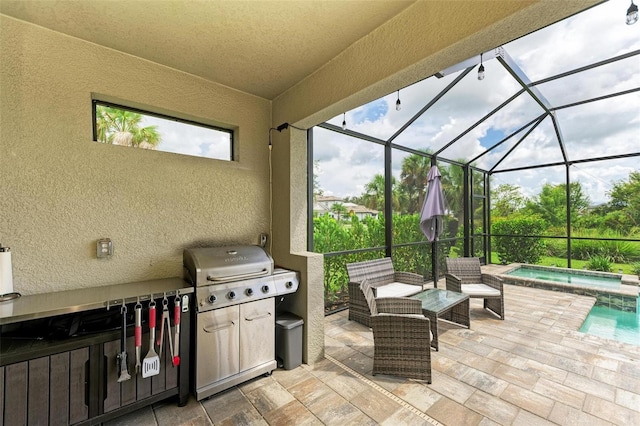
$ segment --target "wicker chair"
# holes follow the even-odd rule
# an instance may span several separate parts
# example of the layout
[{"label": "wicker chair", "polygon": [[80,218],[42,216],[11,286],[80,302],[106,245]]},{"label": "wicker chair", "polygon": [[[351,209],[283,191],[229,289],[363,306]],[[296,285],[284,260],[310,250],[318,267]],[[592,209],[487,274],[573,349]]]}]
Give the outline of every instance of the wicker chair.
[{"label": "wicker chair", "polygon": [[424,278],[420,275],[408,272],[395,272],[390,257],[346,264],[349,280],[348,288],[349,296],[349,320],[353,320],[370,327],[370,311],[360,287],[360,283],[365,279],[367,279],[375,297],[407,297],[423,291]]},{"label": "wicker chair", "polygon": [[504,301],[503,280],[497,276],[481,273],[480,259],[476,257],[470,258],[446,258],[447,273],[445,275],[447,290],[467,294],[471,298],[480,298],[484,299],[484,308],[500,317],[504,321]]},{"label": "wicker chair", "polygon": [[430,321],[422,313],[420,300],[405,298],[374,298],[373,289],[366,278],[360,284],[362,291],[371,313],[370,321],[374,340],[374,352],[373,375],[380,374],[399,376],[422,380],[431,383],[431,340]]}]

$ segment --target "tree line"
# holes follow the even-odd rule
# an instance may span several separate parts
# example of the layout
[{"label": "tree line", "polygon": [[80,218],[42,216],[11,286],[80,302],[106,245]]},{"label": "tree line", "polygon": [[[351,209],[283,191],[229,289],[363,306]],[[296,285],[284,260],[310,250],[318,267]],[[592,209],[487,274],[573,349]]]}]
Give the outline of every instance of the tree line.
[{"label": "tree line", "polygon": [[[537,238],[519,238],[493,237],[493,248],[504,262],[537,263],[542,256],[568,258],[566,239],[543,238],[544,236],[563,237],[567,235],[567,213],[570,215],[572,237],[578,237],[572,244],[571,258],[587,260],[600,256],[602,261],[629,263],[640,261],[640,243],[620,241],[607,242],[602,239],[620,240],[640,238],[640,172],[634,171],[625,179],[613,182],[611,188],[607,193],[608,201],[594,206],[579,181],[569,183],[569,213],[567,210],[567,184],[544,184],[537,195],[527,198],[517,185],[503,184],[491,188],[491,235],[516,235]],[[426,156],[413,154],[404,159],[399,179],[392,179],[393,245],[424,240],[418,226],[431,160],[426,151]],[[314,250],[320,252],[343,251],[358,248],[384,246],[384,235],[380,221],[354,221],[340,204],[335,204],[333,209],[339,219],[334,225],[329,223],[333,218],[315,221]],[[462,167],[455,165],[439,166],[442,186],[449,214],[445,219],[445,238],[462,237],[464,176]],[[385,180],[383,175],[377,174],[366,185],[362,195],[344,199],[376,211],[383,217],[385,198]],[[473,212],[474,229],[483,231],[484,207],[480,203]],[[401,224],[396,216],[415,216],[402,224],[411,223],[414,229],[395,230]],[[474,171],[471,175],[474,188],[482,188],[482,175]],[[321,195],[322,191],[314,175],[314,193]],[[450,249],[455,250],[459,244],[454,242]]]}]

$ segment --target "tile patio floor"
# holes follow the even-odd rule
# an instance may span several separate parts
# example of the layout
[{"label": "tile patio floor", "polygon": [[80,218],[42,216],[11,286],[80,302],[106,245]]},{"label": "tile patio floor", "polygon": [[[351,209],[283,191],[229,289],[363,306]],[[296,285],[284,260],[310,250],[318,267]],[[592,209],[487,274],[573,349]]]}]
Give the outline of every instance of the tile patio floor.
[{"label": "tile patio floor", "polygon": [[174,402],[163,402],[112,421],[108,425],[339,425],[497,425],[541,425],[550,424],[573,425],[640,425],[640,347],[616,342],[577,332],[593,304],[594,298],[508,285],[505,289],[506,320],[500,321],[482,309],[482,300],[471,300],[471,329],[466,329],[444,322],[440,322],[440,351],[432,353],[433,384],[387,376],[371,376],[373,350],[372,333],[368,328],[347,319],[348,311],[325,317],[325,343],[326,359],[314,365],[303,365],[293,370],[276,370],[271,377],[260,377],[198,403],[193,398],[186,407],[178,408]]}]

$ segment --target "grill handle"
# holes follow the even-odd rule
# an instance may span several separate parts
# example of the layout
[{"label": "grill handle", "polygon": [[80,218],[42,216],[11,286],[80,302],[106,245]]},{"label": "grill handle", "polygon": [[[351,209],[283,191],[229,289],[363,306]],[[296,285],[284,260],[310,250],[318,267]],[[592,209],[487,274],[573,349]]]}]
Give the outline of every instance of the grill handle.
[{"label": "grill handle", "polygon": [[272,313],[268,312],[267,313],[253,317],[248,317],[244,319],[247,321],[251,321],[266,318],[271,316],[271,314]]},{"label": "grill handle", "polygon": [[260,271],[246,274],[235,275],[222,277],[207,276],[207,280],[215,282],[218,281],[224,281],[244,279],[264,275],[268,273],[268,269],[265,268]]},{"label": "grill handle", "polygon": [[204,331],[207,333],[213,333],[229,328],[234,326],[236,324],[232,321],[230,321],[230,322],[221,326],[213,328],[205,327],[203,327],[203,331]]}]

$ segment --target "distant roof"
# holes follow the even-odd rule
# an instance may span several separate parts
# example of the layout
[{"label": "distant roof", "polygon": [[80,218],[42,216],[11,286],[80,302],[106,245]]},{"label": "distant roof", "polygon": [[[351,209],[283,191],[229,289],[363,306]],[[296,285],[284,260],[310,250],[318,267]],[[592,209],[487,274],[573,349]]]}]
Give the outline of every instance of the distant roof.
[{"label": "distant roof", "polygon": [[343,199],[344,198],[340,197],[330,195],[328,196],[320,196],[316,197],[316,201],[318,202],[335,201],[343,201]]},{"label": "distant roof", "polygon": [[352,203],[346,203],[345,206],[349,212],[353,211],[355,213],[365,213],[378,214],[378,210],[373,210],[361,205],[356,205]]}]

